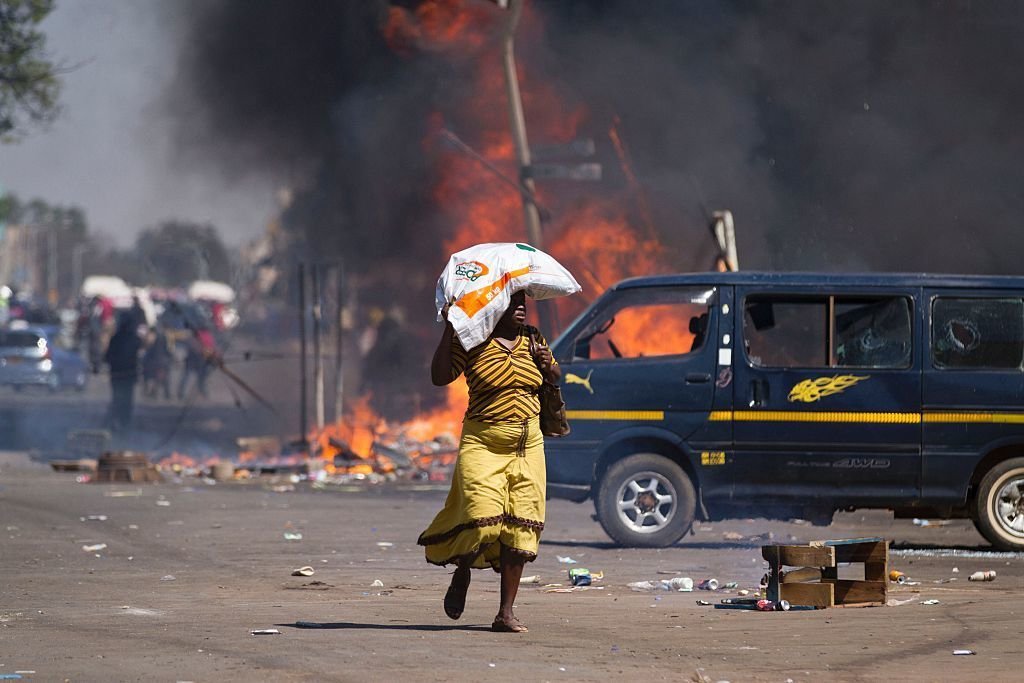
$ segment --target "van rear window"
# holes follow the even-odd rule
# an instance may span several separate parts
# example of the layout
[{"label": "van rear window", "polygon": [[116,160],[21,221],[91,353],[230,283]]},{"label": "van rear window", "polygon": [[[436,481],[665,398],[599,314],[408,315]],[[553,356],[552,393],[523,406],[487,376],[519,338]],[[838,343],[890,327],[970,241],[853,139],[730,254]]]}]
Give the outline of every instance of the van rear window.
[{"label": "van rear window", "polygon": [[932,304],[932,354],[935,367],[952,369],[961,368],[1018,369],[1024,362],[1024,302],[1020,299],[994,299],[947,297],[937,297]]}]

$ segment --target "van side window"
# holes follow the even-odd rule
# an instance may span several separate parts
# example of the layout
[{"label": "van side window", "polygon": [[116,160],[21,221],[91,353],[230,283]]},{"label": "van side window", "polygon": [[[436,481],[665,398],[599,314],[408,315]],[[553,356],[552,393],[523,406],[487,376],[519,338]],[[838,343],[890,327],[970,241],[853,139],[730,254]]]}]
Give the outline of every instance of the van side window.
[{"label": "van side window", "polygon": [[908,297],[826,296],[796,297],[792,295],[755,295],[747,298],[744,309],[744,342],[748,357],[755,366],[790,368],[906,368],[911,366],[912,335],[911,306]]},{"label": "van side window", "polygon": [[704,347],[710,327],[710,317],[714,301],[714,290],[698,289],[663,288],[656,289],[628,290],[581,331],[575,340],[574,357],[578,359],[601,360],[682,355],[696,352]]},{"label": "van side window", "polygon": [[1024,359],[1024,302],[1020,299],[996,299],[937,297],[932,302],[932,357],[937,368],[977,368],[1010,369],[1020,368]]},{"label": "van side window", "polygon": [[908,299],[901,297],[871,298],[856,298],[835,296],[834,301],[834,312],[835,320],[833,350],[833,367],[891,368],[908,368],[911,364],[912,335],[910,305]]},{"label": "van side window", "polygon": [[754,365],[772,367],[827,367],[827,331],[826,320],[827,306],[825,297],[791,298],[772,296],[752,296],[747,298],[744,313],[744,338],[748,356]]}]

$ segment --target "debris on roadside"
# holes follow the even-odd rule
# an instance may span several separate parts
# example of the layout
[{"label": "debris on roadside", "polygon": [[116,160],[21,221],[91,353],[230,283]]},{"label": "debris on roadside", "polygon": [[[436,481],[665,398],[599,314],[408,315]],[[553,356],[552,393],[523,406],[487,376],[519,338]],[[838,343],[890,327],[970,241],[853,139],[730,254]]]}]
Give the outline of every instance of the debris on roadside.
[{"label": "debris on roadside", "polygon": [[251,635],[277,635],[281,633],[278,629],[255,629],[250,631]]},{"label": "debris on roadside", "polygon": [[107,515],[88,515],[80,517],[80,521],[107,521],[108,517]]},{"label": "debris on roadside", "polygon": [[556,555],[556,558],[559,563],[566,564],[578,564],[577,560],[574,559],[568,556],[560,556]]},{"label": "debris on roadside", "polygon": [[955,656],[960,656],[975,655],[976,653],[975,651],[968,649],[956,649],[951,653]]},{"label": "debris on roadside", "polygon": [[922,605],[935,605],[940,604],[940,601],[937,599],[930,599],[919,602]]},{"label": "debris on roadside", "polygon": [[108,548],[107,544],[103,543],[98,543],[100,544],[84,545],[82,546],[82,550],[86,552],[96,552]]},{"label": "debris on roadside", "polygon": [[521,577],[520,581],[520,585],[531,584],[540,584],[540,579],[539,575],[532,575],[528,576]]},{"label": "debris on roadside", "polygon": [[978,571],[971,574],[968,578],[969,581],[976,582],[987,582],[994,581],[996,577],[996,572],[992,569],[987,571]]},{"label": "debris on roadside", "polygon": [[303,536],[302,533],[298,532],[285,531],[283,534],[284,539],[288,541],[295,541],[302,540]]},{"label": "debris on roadside", "polygon": [[299,568],[294,569],[291,574],[293,576],[301,576],[308,577],[313,575],[316,571],[310,566],[304,566]]}]

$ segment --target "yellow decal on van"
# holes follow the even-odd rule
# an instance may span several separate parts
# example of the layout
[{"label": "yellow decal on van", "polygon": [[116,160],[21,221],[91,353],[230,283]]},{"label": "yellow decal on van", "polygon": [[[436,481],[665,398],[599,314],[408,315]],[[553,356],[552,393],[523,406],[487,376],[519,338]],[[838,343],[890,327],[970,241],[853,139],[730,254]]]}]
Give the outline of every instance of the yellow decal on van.
[{"label": "yellow decal on van", "polygon": [[567,384],[581,384],[591,394],[595,394],[591,386],[590,381],[593,372],[592,368],[584,379],[578,375],[571,373],[566,374],[565,379]]},{"label": "yellow decal on van", "polygon": [[724,465],[726,458],[725,452],[701,452],[701,466],[711,466]]},{"label": "yellow decal on van", "polygon": [[815,402],[824,397],[840,393],[862,381],[869,378],[869,376],[841,375],[830,377],[823,377],[805,380],[795,385],[791,390],[788,396],[788,402],[803,402],[808,403]]}]

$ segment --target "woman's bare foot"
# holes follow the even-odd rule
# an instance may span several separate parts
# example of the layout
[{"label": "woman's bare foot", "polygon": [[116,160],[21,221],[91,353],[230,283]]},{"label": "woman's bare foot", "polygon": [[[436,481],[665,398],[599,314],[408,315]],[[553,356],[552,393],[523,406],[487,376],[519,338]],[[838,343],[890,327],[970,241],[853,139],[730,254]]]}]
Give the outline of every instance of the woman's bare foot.
[{"label": "woman's bare foot", "polygon": [[522,633],[528,632],[528,628],[517,618],[513,615],[509,617],[503,617],[500,613],[492,623],[491,630],[497,632]]},{"label": "woman's bare foot", "polygon": [[444,598],[444,611],[449,618],[456,620],[461,617],[465,607],[466,598],[471,579],[471,572],[469,567],[457,567],[453,575],[448,589]]}]

